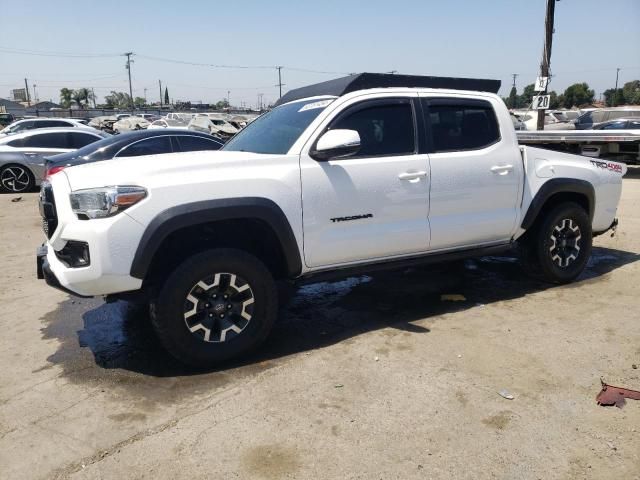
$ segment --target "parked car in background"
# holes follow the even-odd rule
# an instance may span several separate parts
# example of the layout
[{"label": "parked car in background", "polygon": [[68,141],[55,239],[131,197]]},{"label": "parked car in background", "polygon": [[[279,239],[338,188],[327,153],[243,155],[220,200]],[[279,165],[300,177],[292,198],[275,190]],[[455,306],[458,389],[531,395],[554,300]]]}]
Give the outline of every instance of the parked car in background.
[{"label": "parked car in background", "polygon": [[620,118],[629,118],[640,117],[640,106],[627,106],[623,107],[615,107],[588,111],[584,113],[575,120],[575,129],[591,129],[596,127],[601,123]]},{"label": "parked car in background", "polygon": [[118,135],[111,136],[76,151],[54,156],[47,159],[46,167],[47,173],[52,174],[71,166],[124,157],[208,150],[219,150],[225,143],[207,134],[191,131],[167,128],[169,129],[151,129],[129,132]]},{"label": "parked car in background", "polygon": [[115,114],[116,120],[119,120],[130,117],[132,115],[130,114]]},{"label": "parked car in background", "polygon": [[92,128],[60,127],[56,128],[43,128],[21,132],[0,138],[0,191],[5,192],[18,193],[32,190],[35,186],[40,184],[45,172],[45,157],[75,150],[105,138],[109,135]]},{"label": "parked car in background", "polygon": [[514,113],[510,112],[510,116],[515,130],[527,130],[526,126]]},{"label": "parked car in background", "polygon": [[42,128],[65,127],[85,127],[86,125],[74,119],[62,118],[35,118],[33,119],[25,119],[16,121],[0,131],[0,136],[13,134],[24,131]]},{"label": "parked car in background", "polygon": [[[537,121],[538,115],[536,110],[532,110],[524,111],[520,110],[511,112],[526,126],[525,130],[537,130]],[[573,124],[566,122],[558,122],[558,119],[549,111],[545,111],[545,130],[550,129],[574,129]],[[559,125],[553,125],[559,123]]]},{"label": "parked car in background", "polygon": [[224,138],[230,138],[238,132],[238,129],[225,120],[220,118],[211,117],[206,114],[199,114],[191,120],[188,126],[189,129],[206,133]]},{"label": "parked car in background", "polygon": [[113,133],[113,125],[118,119],[116,116],[113,115],[109,116],[101,116],[95,117],[90,120],[88,124],[91,127],[104,131],[108,133]]},{"label": "parked car in background", "polygon": [[136,116],[130,116],[121,119],[115,122],[112,126],[114,133],[121,133],[129,131],[140,130],[145,129],[149,126],[150,122],[144,118]]},{"label": "parked car in background", "polygon": [[188,124],[184,122],[166,118],[153,121],[149,126],[148,129],[161,129],[165,128],[182,129],[186,130],[188,128]]},{"label": "parked car in background", "polygon": [[612,120],[602,123],[593,128],[595,130],[636,130],[640,129],[640,117],[638,118],[633,118]]},{"label": "parked car in background", "polygon": [[143,113],[135,113],[134,117],[135,116],[138,117],[143,118],[146,120],[151,123],[152,122],[161,118],[163,118],[160,116],[155,114]]},{"label": "parked car in background", "polygon": [[0,127],[5,127],[9,125],[15,121],[15,117],[12,114],[8,113],[0,113]]},{"label": "parked car in background", "polygon": [[171,112],[166,115],[165,118],[174,120],[181,121],[188,124],[194,116],[194,114],[190,113],[175,112]]}]

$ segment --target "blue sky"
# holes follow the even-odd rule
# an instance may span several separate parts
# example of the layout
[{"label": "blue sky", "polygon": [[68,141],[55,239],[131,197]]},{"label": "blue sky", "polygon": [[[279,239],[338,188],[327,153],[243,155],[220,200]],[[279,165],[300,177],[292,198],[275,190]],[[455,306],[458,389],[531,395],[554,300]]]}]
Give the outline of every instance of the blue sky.
[{"label": "blue sky", "polygon": [[[545,0],[391,0],[301,2],[289,0],[272,0],[268,2],[183,0],[177,2],[146,0],[108,2],[59,0],[21,2],[0,0],[1,19],[0,60],[0,97],[8,97],[10,89],[24,86],[24,76],[37,85],[38,98],[58,100],[60,87],[94,87],[99,100],[111,90],[129,91],[124,58],[116,55],[129,51],[136,53],[132,67],[134,95],[143,96],[145,87],[149,101],[158,99],[158,78],[166,85],[173,100],[216,101],[226,97],[229,89],[232,104],[256,104],[259,92],[267,102],[278,97],[276,65],[283,65],[284,90],[333,78],[349,72],[396,70],[400,73],[498,78],[503,82],[501,93],[507,95],[512,80],[511,73],[518,73],[519,90],[535,79],[541,57]],[[597,94],[615,85],[615,67],[621,67],[620,84],[640,77],[640,0],[562,0],[556,4],[556,26],[551,64],[554,76],[550,88],[561,91],[575,81],[587,81]],[[269,67],[257,69],[225,69],[160,62],[143,56],[176,59],[188,62]],[[9,53],[3,49],[89,54],[114,54],[96,58],[40,56]],[[293,68],[335,72],[327,74],[300,71]]]}]

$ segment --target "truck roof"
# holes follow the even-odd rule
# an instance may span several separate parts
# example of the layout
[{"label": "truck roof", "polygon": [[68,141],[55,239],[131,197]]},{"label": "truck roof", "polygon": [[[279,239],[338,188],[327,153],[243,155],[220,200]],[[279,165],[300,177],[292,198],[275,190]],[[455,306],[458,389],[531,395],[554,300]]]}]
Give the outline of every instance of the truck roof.
[{"label": "truck roof", "polygon": [[411,88],[428,88],[457,90],[478,91],[497,93],[501,85],[501,80],[462,78],[389,74],[371,73],[359,73],[291,90],[279,99],[275,106],[281,105],[298,99],[320,96],[334,96],[338,97],[354,91],[375,88],[406,87]]}]

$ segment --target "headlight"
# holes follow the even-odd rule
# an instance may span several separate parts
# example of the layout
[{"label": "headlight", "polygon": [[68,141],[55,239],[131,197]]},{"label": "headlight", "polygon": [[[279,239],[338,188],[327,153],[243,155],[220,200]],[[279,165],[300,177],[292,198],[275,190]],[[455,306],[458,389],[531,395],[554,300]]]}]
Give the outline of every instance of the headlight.
[{"label": "headlight", "polygon": [[112,186],[99,188],[80,190],[70,193],[70,201],[73,212],[77,214],[79,218],[91,219],[108,217],[116,214],[130,207],[146,197],[147,192],[144,188],[136,186]]}]

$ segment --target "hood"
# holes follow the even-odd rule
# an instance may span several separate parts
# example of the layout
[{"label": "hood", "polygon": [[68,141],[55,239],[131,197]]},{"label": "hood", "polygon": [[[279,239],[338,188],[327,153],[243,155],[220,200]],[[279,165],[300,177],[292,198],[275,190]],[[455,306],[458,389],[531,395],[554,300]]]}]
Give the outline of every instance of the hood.
[{"label": "hood", "polygon": [[283,158],[281,155],[261,154],[218,150],[174,153],[134,157],[126,157],[69,167],[59,173],[67,176],[72,190],[118,185],[138,185],[151,188],[155,185],[164,186],[178,182],[182,179],[203,179],[220,177],[219,173],[222,169],[229,170],[235,170],[243,164],[254,162],[258,159],[262,162],[267,162],[271,159]]}]

